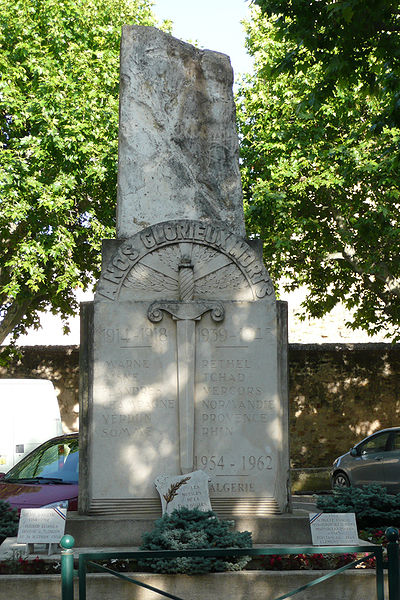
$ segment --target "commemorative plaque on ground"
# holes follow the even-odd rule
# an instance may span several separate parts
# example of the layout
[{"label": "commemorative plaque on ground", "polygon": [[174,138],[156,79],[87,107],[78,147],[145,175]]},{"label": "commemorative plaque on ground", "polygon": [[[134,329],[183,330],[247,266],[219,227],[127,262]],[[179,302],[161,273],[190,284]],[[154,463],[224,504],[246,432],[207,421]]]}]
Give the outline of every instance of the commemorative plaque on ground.
[{"label": "commemorative plaque on ground", "polygon": [[17,539],[17,543],[26,543],[33,549],[34,544],[44,544],[48,545],[48,553],[51,554],[53,545],[58,544],[64,534],[67,510],[66,508],[54,507],[55,508],[22,509],[20,517]]},{"label": "commemorative plaque on ground", "polygon": [[354,545],[359,543],[356,521],[354,513],[310,513],[309,518],[313,545]]},{"label": "commemorative plaque on ground", "polygon": [[[239,173],[232,93],[232,73],[227,56],[199,50],[153,28],[129,27],[124,30],[121,54],[121,104],[118,221],[118,239],[104,241],[102,271],[93,304],[83,306],[81,353],[81,430],[80,512],[90,514],[131,514],[139,518],[160,516],[162,506],[153,482],[159,473],[171,475],[201,470],[209,476],[211,506],[220,516],[263,516],[287,510],[288,461],[285,308],[276,302],[272,283],[264,266],[257,242],[245,240]],[[140,181],[129,171],[141,163]],[[153,170],[151,155],[157,160],[158,170]],[[129,103],[138,101],[135,112]],[[168,122],[168,128],[154,125]],[[159,176],[159,186],[151,179]],[[152,95],[147,91],[151,80]],[[172,80],[176,87],[173,99]]]}]

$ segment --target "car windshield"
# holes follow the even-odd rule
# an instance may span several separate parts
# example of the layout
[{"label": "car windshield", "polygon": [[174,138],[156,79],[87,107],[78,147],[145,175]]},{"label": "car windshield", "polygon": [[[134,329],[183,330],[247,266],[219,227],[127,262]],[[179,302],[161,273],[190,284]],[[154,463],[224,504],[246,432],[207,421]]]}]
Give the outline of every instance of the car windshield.
[{"label": "car windshield", "polygon": [[78,483],[79,455],[77,438],[53,441],[43,445],[38,448],[12,468],[5,477],[3,481],[13,482],[48,483]]}]

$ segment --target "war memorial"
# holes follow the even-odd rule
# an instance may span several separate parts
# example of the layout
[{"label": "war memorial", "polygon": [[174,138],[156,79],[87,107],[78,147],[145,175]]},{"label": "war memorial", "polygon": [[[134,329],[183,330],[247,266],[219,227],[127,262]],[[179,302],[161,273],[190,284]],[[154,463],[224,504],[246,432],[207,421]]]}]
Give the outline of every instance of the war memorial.
[{"label": "war memorial", "polygon": [[103,241],[102,271],[93,303],[82,304],[80,419],[81,440],[79,518],[120,518],[138,521],[138,531],[161,514],[161,504],[154,480],[161,475],[171,477],[202,470],[208,477],[211,507],[220,517],[260,519],[289,512],[289,478],[286,305],[275,300],[274,288],[262,260],[262,242],[245,237],[238,145],[232,89],[233,72],[227,55],[198,49],[152,27],[128,26],[123,29],[121,48],[117,239]]}]

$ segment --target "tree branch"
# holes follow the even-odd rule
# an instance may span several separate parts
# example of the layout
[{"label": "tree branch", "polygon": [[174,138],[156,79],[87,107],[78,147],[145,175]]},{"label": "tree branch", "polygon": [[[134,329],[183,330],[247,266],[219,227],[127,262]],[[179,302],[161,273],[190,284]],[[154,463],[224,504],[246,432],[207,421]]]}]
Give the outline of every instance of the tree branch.
[{"label": "tree branch", "polygon": [[[369,272],[357,258],[355,249],[351,245],[344,243],[342,239],[339,239],[343,245],[340,257],[339,254],[331,255],[331,258],[343,258],[351,266],[354,271],[363,276],[373,276],[384,284],[388,293],[400,298],[400,281],[393,276],[386,264],[383,263],[379,265],[379,269],[373,272]],[[349,239],[352,235],[343,218],[337,211],[332,210],[333,215],[337,225],[338,232],[342,234],[345,239]]]},{"label": "tree branch", "polygon": [[23,316],[25,315],[31,303],[31,300],[24,300],[23,302],[19,302],[15,301],[10,305],[5,314],[3,319],[0,324],[0,345],[4,343],[5,338],[10,334],[16,325],[18,325]]}]

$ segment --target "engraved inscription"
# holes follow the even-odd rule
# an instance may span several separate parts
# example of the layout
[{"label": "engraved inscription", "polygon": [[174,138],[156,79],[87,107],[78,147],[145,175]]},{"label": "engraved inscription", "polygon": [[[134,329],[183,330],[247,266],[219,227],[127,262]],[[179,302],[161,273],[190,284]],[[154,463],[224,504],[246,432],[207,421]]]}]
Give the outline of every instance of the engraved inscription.
[{"label": "engraved inscription", "polygon": [[100,437],[105,438],[116,438],[146,435],[150,434],[152,430],[150,414],[139,414],[141,413],[125,415],[127,414],[110,414],[102,413],[103,427]]},{"label": "engraved inscription", "polygon": [[269,433],[274,431],[277,414],[276,394],[274,388],[276,382],[268,364],[275,360],[275,348],[273,322],[267,323],[257,316],[262,314],[262,309],[255,308],[250,311],[250,303],[226,312],[224,323],[212,323],[208,317],[199,326],[197,331],[198,355],[196,381],[197,391],[196,414],[197,441],[195,455],[196,467],[205,470],[212,479],[210,490],[212,497],[258,496],[264,488],[272,490],[278,468],[276,447]]},{"label": "engraved inscription", "polygon": [[99,282],[97,300],[105,299],[116,300],[124,289],[134,289],[138,295],[141,289],[148,298],[155,297],[175,299],[179,296],[179,264],[184,253],[193,264],[194,290],[194,298],[229,297],[233,295],[243,300],[256,300],[273,295],[273,286],[263,264],[249,244],[243,239],[222,227],[193,221],[170,221],[151,226],[122,243],[103,272]]},{"label": "engraved inscription", "polygon": [[166,342],[168,337],[166,327],[148,327],[142,327],[135,330],[130,330],[127,328],[112,328],[102,329],[101,333],[103,342],[106,344],[114,344],[122,348],[134,347],[132,345],[137,343],[144,342],[150,343],[154,338],[162,342]]},{"label": "engraved inscription", "polygon": [[214,483],[210,483],[209,488],[210,492],[214,492],[234,493],[239,493],[244,494],[249,493],[253,494],[256,491],[254,482],[246,483],[237,482],[227,483],[221,483],[218,482]]},{"label": "engraved inscription", "polygon": [[128,321],[121,316],[112,322],[113,326],[106,326],[111,324],[108,320],[104,322],[104,326],[99,328],[99,342],[102,354],[102,385],[97,385],[97,389],[104,399],[103,403],[96,408],[97,436],[104,440],[125,440],[129,444],[142,442],[159,433],[160,427],[158,415],[164,414],[168,423],[176,417],[176,401],[174,388],[168,395],[154,376],[159,370],[159,361],[156,356],[163,356],[168,349],[170,342],[170,334],[167,327],[151,323],[146,320],[134,319],[132,324],[127,325]]},{"label": "engraved inscription", "polygon": [[[200,418],[201,432],[203,437],[215,437],[221,435],[232,436],[239,427],[256,424],[267,424],[271,417],[272,404],[270,400],[261,399],[266,391],[260,386],[251,385],[255,366],[250,359],[233,358],[227,359],[203,359],[200,366],[203,384],[200,388],[206,396],[202,401],[201,406],[202,410]],[[201,337],[202,341],[214,343],[218,341],[224,342],[231,337],[227,328],[202,328]],[[254,340],[261,339],[261,328],[258,328]]]},{"label": "engraved inscription", "polygon": [[237,466],[244,472],[256,470],[260,471],[272,469],[272,458],[270,455],[262,456],[241,456],[238,460],[238,465],[231,462],[231,458],[228,462],[223,456],[199,456],[195,455],[194,460],[195,469],[203,469],[211,472],[214,471],[226,474],[231,469]]}]

